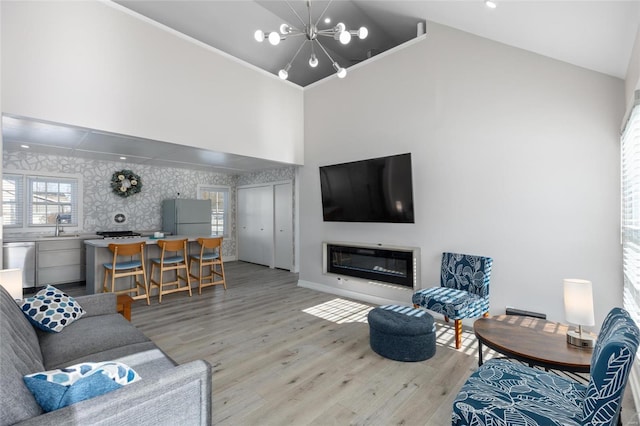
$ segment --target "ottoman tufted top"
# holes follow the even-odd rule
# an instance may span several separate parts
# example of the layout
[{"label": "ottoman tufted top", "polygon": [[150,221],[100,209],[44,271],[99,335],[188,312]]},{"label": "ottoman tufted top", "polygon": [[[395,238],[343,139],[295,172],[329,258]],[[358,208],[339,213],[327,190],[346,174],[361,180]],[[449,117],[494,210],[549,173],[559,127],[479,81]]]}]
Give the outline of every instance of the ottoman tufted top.
[{"label": "ottoman tufted top", "polygon": [[406,306],[394,305],[384,305],[371,310],[368,315],[368,320],[370,327],[383,332],[398,335],[412,336],[431,333],[435,331],[434,319],[427,311]]}]

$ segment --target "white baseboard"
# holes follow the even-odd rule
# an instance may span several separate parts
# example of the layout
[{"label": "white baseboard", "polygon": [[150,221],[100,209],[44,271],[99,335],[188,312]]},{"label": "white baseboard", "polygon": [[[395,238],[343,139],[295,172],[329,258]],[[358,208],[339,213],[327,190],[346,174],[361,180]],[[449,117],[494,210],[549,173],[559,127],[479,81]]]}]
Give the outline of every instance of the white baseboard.
[{"label": "white baseboard", "polygon": [[322,292],[350,298],[361,301],[379,305],[389,304],[408,305],[406,301],[394,300],[377,296],[356,292],[322,284],[303,280],[298,280],[298,286]]}]

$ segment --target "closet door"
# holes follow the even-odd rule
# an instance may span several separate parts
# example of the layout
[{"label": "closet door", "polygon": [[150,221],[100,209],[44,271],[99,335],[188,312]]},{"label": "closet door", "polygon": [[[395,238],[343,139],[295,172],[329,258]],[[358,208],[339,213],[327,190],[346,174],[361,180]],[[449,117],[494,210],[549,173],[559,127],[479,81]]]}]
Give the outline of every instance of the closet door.
[{"label": "closet door", "polygon": [[275,232],[275,267],[290,270],[292,269],[293,259],[293,240],[292,225],[293,217],[292,213],[293,209],[292,186],[289,182],[285,184],[277,184],[274,186],[275,202],[274,210]]},{"label": "closet door", "polygon": [[237,192],[238,206],[238,259],[244,261],[270,266],[273,264],[273,191],[272,186],[260,186],[262,187],[239,188]]}]

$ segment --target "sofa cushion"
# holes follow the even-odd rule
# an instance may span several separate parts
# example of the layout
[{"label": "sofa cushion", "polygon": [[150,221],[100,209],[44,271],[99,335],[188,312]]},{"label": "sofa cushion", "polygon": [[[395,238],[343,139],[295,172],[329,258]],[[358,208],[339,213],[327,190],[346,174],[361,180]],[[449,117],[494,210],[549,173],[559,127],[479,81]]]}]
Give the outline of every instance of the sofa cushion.
[{"label": "sofa cushion", "polygon": [[139,375],[132,369],[123,363],[109,361],[98,363],[83,363],[60,369],[52,370],[31,374],[24,377],[24,382],[45,412],[51,411],[104,394],[140,379]]},{"label": "sofa cushion", "polygon": [[150,342],[148,338],[119,314],[115,313],[110,315],[103,315],[92,317],[86,317],[69,325],[61,333],[48,333],[37,330],[45,368],[48,369],[61,368],[75,362],[80,359],[95,362],[109,360],[104,358],[98,359],[92,356],[101,353],[139,343]]},{"label": "sofa cushion", "polygon": [[38,328],[45,331],[59,332],[72,323],[84,315],[84,311],[80,305],[74,299],[55,287],[49,285],[44,289],[41,290],[32,297],[24,299],[19,302],[21,309],[31,323]]},{"label": "sofa cushion", "polygon": [[0,411],[0,425],[13,424],[22,420],[41,414],[42,410],[22,381],[22,377],[27,374],[44,370],[43,360],[35,330],[23,314],[15,301],[4,288],[0,286],[0,400],[2,404]]}]

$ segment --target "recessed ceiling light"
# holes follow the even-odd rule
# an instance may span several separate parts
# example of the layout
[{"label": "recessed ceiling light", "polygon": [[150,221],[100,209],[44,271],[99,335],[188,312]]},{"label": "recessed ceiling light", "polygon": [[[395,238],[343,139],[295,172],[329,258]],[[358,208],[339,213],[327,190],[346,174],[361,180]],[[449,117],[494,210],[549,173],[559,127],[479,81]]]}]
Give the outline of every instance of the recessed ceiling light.
[{"label": "recessed ceiling light", "polygon": [[25,144],[21,144],[20,147],[25,149],[29,149],[30,147],[30,146]]},{"label": "recessed ceiling light", "polygon": [[497,3],[495,1],[491,0],[485,0],[485,4],[488,8],[493,9],[495,9],[497,7]]},{"label": "recessed ceiling light", "polygon": [[331,22],[331,18],[329,17],[325,17],[324,22],[326,24],[330,24]]},{"label": "recessed ceiling light", "polygon": [[125,160],[128,158],[123,156],[122,156],[118,158],[120,158],[120,160]]}]

